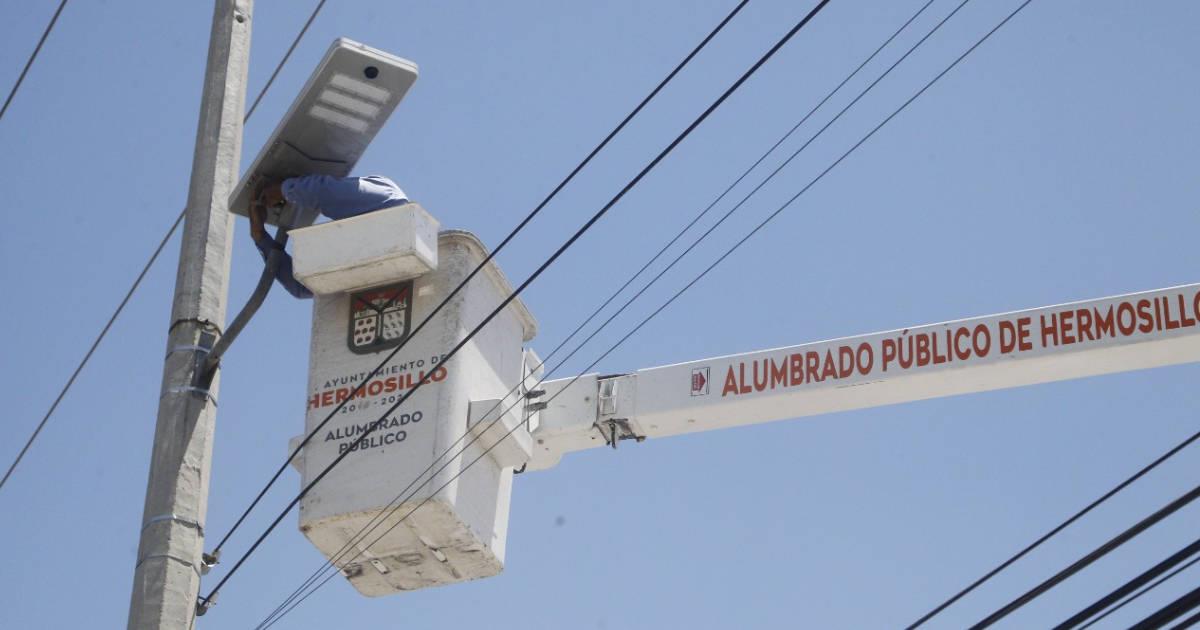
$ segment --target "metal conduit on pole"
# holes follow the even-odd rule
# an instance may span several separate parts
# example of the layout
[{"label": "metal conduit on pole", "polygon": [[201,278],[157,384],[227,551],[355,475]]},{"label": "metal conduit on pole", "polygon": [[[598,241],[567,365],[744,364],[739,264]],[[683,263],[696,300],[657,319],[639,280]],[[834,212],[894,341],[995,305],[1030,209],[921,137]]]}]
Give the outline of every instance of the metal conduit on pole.
[{"label": "metal conduit on pole", "polygon": [[283,259],[283,249],[288,239],[286,229],[280,226],[274,239],[277,245],[268,254],[263,271],[250,297],[209,353],[202,369],[197,371],[195,377],[197,386],[205,386],[215,374],[223,355],[260,308],[272,287],[276,273]]}]

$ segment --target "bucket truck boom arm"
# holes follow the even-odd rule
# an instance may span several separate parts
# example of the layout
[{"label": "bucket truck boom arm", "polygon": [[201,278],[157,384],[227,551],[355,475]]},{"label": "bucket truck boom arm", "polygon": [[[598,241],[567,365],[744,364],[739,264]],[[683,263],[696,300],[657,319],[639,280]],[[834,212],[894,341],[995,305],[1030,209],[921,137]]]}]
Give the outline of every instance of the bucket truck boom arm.
[{"label": "bucket truck boom arm", "polygon": [[644,369],[631,374],[546,381],[537,388],[545,390],[532,432],[534,451],[528,470],[553,468],[564,453],[607,445],[615,447],[621,440],[653,438],[941,397],[1198,361],[1200,354],[1200,283],[1172,288],[929,325]]}]

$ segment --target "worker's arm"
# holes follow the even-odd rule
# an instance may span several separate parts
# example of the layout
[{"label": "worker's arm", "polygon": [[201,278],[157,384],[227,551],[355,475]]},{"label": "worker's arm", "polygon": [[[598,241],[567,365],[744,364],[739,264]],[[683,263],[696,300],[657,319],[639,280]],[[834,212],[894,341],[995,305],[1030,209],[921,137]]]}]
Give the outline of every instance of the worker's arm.
[{"label": "worker's arm", "polygon": [[297,298],[305,299],[313,297],[313,293],[296,280],[293,273],[293,262],[291,256],[284,251],[280,245],[266,233],[264,225],[266,210],[265,206],[256,203],[250,210],[250,220],[251,236],[265,263],[271,250],[279,250],[280,261],[275,272],[275,279],[292,295]]}]

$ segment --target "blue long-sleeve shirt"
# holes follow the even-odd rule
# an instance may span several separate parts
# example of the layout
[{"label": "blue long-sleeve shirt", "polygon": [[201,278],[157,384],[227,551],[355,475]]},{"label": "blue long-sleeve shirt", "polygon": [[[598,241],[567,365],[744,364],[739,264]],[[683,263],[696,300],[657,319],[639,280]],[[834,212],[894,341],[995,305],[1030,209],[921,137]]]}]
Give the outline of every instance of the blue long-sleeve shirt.
[{"label": "blue long-sleeve shirt", "polygon": [[[407,199],[403,191],[389,178],[377,175],[339,178],[325,175],[310,175],[283,180],[281,190],[285,199],[301,210],[316,210],[332,220],[342,219],[406,203]],[[282,250],[282,259],[275,273],[276,279],[291,295],[300,299],[311,298],[313,293],[296,280],[293,273],[292,257]],[[265,235],[254,242],[265,262],[269,252],[279,247],[273,239]]]},{"label": "blue long-sleeve shirt", "polygon": [[313,293],[294,277],[292,257],[285,251],[281,247],[274,239],[267,235],[263,236],[255,240],[255,244],[266,263],[269,252],[274,249],[279,249],[281,258],[279,265],[275,271],[275,280],[293,296],[299,299],[307,299],[313,297]]},{"label": "blue long-sleeve shirt", "polygon": [[343,219],[408,202],[405,194],[394,181],[382,176],[349,177],[339,178],[324,175],[310,175],[283,180],[281,190],[285,199],[301,210],[315,209],[332,220]]}]

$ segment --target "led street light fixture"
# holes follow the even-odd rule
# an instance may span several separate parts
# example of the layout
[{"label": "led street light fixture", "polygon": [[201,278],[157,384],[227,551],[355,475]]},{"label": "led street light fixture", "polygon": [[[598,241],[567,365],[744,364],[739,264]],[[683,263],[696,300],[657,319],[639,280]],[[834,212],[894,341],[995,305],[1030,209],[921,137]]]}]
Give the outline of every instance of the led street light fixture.
[{"label": "led street light fixture", "polygon": [[[418,70],[415,63],[340,37],[332,45],[231,196],[230,211],[245,216],[256,184],[265,177],[282,179],[306,174],[348,175],[358,160],[417,78]],[[302,227],[312,223],[316,215],[307,212],[304,216],[286,216],[289,227]],[[281,212],[287,213],[291,210],[272,208],[267,222],[278,226]]]}]

